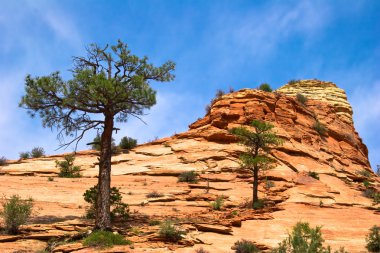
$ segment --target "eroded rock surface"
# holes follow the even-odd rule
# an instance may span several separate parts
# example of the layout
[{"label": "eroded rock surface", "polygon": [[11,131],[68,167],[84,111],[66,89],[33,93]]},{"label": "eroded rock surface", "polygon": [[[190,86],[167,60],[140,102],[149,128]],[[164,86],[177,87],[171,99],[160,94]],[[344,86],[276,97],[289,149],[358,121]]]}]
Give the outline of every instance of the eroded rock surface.
[{"label": "eroded rock surface", "polygon": [[[225,95],[214,101],[208,114],[190,125],[188,131],[136,147],[128,153],[115,155],[112,159],[112,185],[120,188],[124,201],[130,204],[132,218],[129,222],[117,225],[134,244],[133,252],[192,252],[201,246],[211,252],[230,252],[236,240],[245,239],[255,241],[264,249],[273,247],[287,236],[289,229],[299,221],[308,221],[313,225],[323,226],[324,239],[335,249],[344,246],[351,252],[365,252],[365,236],[372,225],[380,225],[379,205],[374,205],[372,200],[364,196],[365,187],[363,182],[368,181],[373,189],[379,191],[380,180],[370,168],[367,149],[353,126],[348,102],[335,86],[329,82],[317,89],[314,81],[301,82],[302,86],[308,84],[314,93],[304,106],[294,96],[300,88],[292,94],[281,87],[282,92],[274,93],[246,89]],[[87,206],[82,197],[85,190],[96,184],[97,166],[97,153],[93,151],[82,151],[77,153],[75,164],[81,166],[83,178],[74,179],[58,178],[54,160],[62,159],[62,155],[13,162],[0,168],[0,191],[7,195],[18,194],[22,197],[34,197],[38,211],[31,223],[48,225],[32,225],[24,228],[26,235],[9,242],[9,237],[0,237],[0,245],[9,248],[14,244],[17,250],[28,241],[39,247],[44,247],[48,236],[62,237],[82,231],[92,226],[82,219]],[[275,168],[260,175],[259,197],[266,199],[266,209],[254,211],[242,208],[252,194],[252,178],[250,174],[241,170],[238,160],[239,154],[244,148],[236,143],[236,138],[228,133],[228,129],[249,123],[254,119],[265,120],[275,125],[275,130],[284,141],[282,146],[272,150],[271,155],[279,162]],[[175,217],[188,233],[180,244],[167,243],[158,237],[159,226],[149,226],[149,220],[162,220]],[[193,170],[201,174],[198,184],[177,181],[181,172]],[[62,251],[92,252],[92,248],[82,248],[80,241],[72,245],[62,246]],[[322,95],[318,96],[314,94],[324,90],[334,91],[340,102],[333,103]],[[222,211],[211,210],[210,203],[219,196],[224,198]],[[322,137],[313,127],[317,120],[328,129]],[[152,190],[162,194],[161,198],[146,198]],[[113,249],[127,252],[132,249],[125,246]],[[310,176],[308,172],[317,172],[319,180]],[[54,177],[53,181],[48,180],[47,176]]]}]

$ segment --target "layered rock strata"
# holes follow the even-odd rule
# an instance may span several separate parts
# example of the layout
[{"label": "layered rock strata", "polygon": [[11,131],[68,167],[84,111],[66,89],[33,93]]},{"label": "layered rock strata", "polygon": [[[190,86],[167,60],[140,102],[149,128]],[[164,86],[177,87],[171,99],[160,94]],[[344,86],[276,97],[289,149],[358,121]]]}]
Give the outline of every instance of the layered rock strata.
[{"label": "layered rock strata", "polygon": [[353,113],[352,108],[347,99],[346,94],[344,90],[337,87],[337,85],[331,82],[320,81],[315,79],[311,80],[301,80],[292,82],[285,85],[278,89],[277,91],[285,94],[291,96],[296,96],[297,94],[301,94],[310,99],[328,103],[332,105],[336,108],[336,113],[340,116],[342,120],[352,124],[353,122],[352,117]]},{"label": "layered rock strata", "polygon": [[[365,236],[372,225],[379,225],[379,206],[363,194],[367,189],[363,182],[367,181],[372,189],[380,192],[380,180],[370,168],[367,149],[349,119],[342,116],[342,108],[330,102],[310,98],[304,105],[294,97],[280,92],[270,93],[257,90],[243,89],[214,100],[209,113],[192,124],[186,132],[139,146],[127,153],[115,155],[112,159],[112,185],[119,187],[125,201],[129,203],[134,217],[127,226],[136,226],[141,232],[138,236],[129,231],[127,237],[135,243],[133,253],[148,249],[152,252],[192,252],[201,246],[211,252],[231,252],[231,248],[237,240],[245,239],[254,241],[263,249],[269,249],[285,238],[290,228],[299,221],[308,221],[314,226],[323,226],[322,232],[327,243],[337,250],[341,245],[351,252],[365,252]],[[77,179],[56,178],[58,171],[54,161],[63,157],[57,156],[17,161],[0,168],[0,191],[6,195],[17,194],[28,198],[32,191],[40,216],[34,222],[47,221],[40,217],[68,220],[84,215],[86,205],[82,196],[83,192],[96,183],[97,167],[97,154],[93,151],[84,151],[77,154],[75,164],[81,166],[83,178]],[[240,169],[238,158],[244,147],[236,144],[236,138],[227,131],[234,127],[247,124],[254,119],[263,120],[273,123],[276,133],[285,141],[283,145],[271,151],[271,155],[279,162],[275,168],[260,175],[259,197],[266,199],[267,206],[264,210],[252,211],[241,207],[252,194],[252,176]],[[157,237],[158,226],[148,226],[148,220],[172,218],[177,217],[188,234],[181,244],[166,243]],[[201,175],[198,184],[179,183],[177,177],[181,172],[195,170]],[[0,246],[11,248],[22,239],[37,237],[8,238],[0,236]],[[210,202],[215,200],[219,195],[224,197],[222,212],[210,210]],[[321,135],[314,127],[316,121],[325,126],[326,132]],[[146,197],[152,191],[163,193],[162,197],[154,199]],[[308,172],[317,172],[319,180],[310,176]],[[271,188],[266,187],[266,179],[273,183]],[[53,176],[55,181],[47,181],[46,176]],[[77,248],[84,247],[78,243]]]}]

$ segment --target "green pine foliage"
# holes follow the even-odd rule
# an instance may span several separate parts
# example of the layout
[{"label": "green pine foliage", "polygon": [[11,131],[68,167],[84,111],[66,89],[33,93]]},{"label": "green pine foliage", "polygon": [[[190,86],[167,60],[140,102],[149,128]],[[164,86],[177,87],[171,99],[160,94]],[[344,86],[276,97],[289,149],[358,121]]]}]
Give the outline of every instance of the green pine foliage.
[{"label": "green pine foliage", "polygon": [[367,243],[366,248],[367,248],[369,252],[380,252],[380,227],[375,225],[371,228],[369,233],[366,237],[366,241]]},{"label": "green pine foliage", "polygon": [[54,161],[56,162],[56,166],[59,170],[59,174],[58,175],[59,177],[70,178],[77,178],[81,177],[80,170],[80,166],[74,166],[74,162],[75,158],[74,154],[64,155],[64,160],[62,161]]},{"label": "green pine foliage", "polygon": [[265,91],[267,92],[271,92],[273,91],[269,84],[267,83],[263,83],[259,86],[259,90]]},{"label": "green pine foliage", "polygon": [[119,146],[121,149],[128,150],[133,149],[137,144],[137,140],[130,137],[125,136],[125,137],[122,138],[119,144]]},{"label": "green pine foliage", "polygon": [[[305,222],[298,222],[292,229],[292,231],[285,240],[282,241],[277,248],[274,248],[270,253],[331,253],[331,246],[324,247],[323,244],[324,240],[322,236],[321,227],[317,226],[314,228],[310,227],[309,223]],[[334,251],[334,253],[346,253],[343,246],[338,251]]]},{"label": "green pine foliage", "polygon": [[[98,183],[102,191],[109,192],[111,175],[112,140],[113,132],[118,130],[115,126],[115,122],[126,123],[130,116],[134,116],[138,118],[142,115],[156,103],[156,91],[150,86],[151,82],[168,82],[174,80],[173,72],[175,68],[175,62],[168,61],[157,67],[150,63],[147,57],[139,57],[131,53],[126,43],[118,40],[116,44],[101,46],[94,44],[87,45],[85,55],[73,57],[72,78],[65,81],[57,70],[49,75],[33,77],[28,74],[25,79],[25,94],[22,98],[19,105],[27,110],[32,117],[38,115],[41,119],[44,127],[58,129],[58,137],[63,140],[65,136],[71,138],[68,142],[62,143],[60,147],[76,144],[81,140],[87,132],[96,129],[101,131],[101,141],[99,157],[99,174]],[[109,205],[99,205],[95,224],[97,228],[105,230],[111,227]],[[99,196],[99,201],[109,203],[109,195],[102,192]]]},{"label": "green pine foliage", "polygon": [[19,155],[20,159],[27,159],[31,157],[31,156],[30,152],[20,152]]},{"label": "green pine foliage", "polygon": [[[269,151],[274,148],[282,144],[282,139],[278,137],[276,133],[273,130],[274,126],[267,122],[257,120],[253,120],[249,126],[251,128],[244,127],[240,127],[231,129],[230,132],[238,138],[240,144],[244,145],[247,149],[239,157],[242,168],[247,169],[251,171],[253,175],[253,195],[252,208],[254,208],[254,203],[258,201],[258,174],[260,169],[261,171],[271,169],[275,161],[274,159],[269,156]],[[253,127],[253,131],[251,130]]]},{"label": "green pine foliage", "polygon": [[[119,188],[115,187],[113,187],[112,186],[110,195],[111,215],[111,220],[120,219],[124,221],[128,219],[130,215],[129,214],[129,207],[127,203],[122,202],[122,197]],[[86,211],[86,218],[91,219],[95,218],[97,201],[98,188],[97,185],[96,185],[85,191],[83,195],[86,202],[90,204],[90,206]]]}]

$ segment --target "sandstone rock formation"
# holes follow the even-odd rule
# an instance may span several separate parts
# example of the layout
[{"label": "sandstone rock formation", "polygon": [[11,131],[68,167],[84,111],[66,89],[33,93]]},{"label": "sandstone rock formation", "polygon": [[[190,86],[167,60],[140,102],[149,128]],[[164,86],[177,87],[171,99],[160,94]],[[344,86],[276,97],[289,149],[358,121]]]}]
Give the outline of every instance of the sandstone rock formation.
[{"label": "sandstone rock formation", "polygon": [[[127,224],[117,224],[117,228],[134,242],[134,249],[115,247],[118,252],[142,252],[145,248],[152,252],[192,252],[201,246],[211,252],[231,252],[231,248],[237,240],[244,239],[255,241],[264,250],[275,246],[286,237],[290,228],[299,221],[309,221],[313,226],[321,224],[326,243],[337,249],[342,245],[351,252],[365,252],[365,236],[371,226],[379,223],[379,204],[374,205],[372,199],[364,196],[365,187],[363,181],[369,181],[371,189],[380,191],[380,180],[370,168],[367,149],[353,126],[348,102],[343,100],[343,93],[331,83],[325,83],[326,88],[340,95],[334,100],[323,93],[317,95],[316,81],[301,81],[302,85],[310,84],[313,95],[302,93],[310,97],[304,106],[285,91],[271,93],[247,89],[225,95],[213,101],[209,113],[189,126],[189,131],[139,146],[128,153],[115,155],[112,160],[112,185],[120,187],[125,201],[130,204],[133,218]],[[56,234],[57,238],[62,237],[62,229],[69,231],[66,237],[84,230],[89,226],[88,221],[78,224],[78,219],[84,214],[86,205],[82,197],[83,191],[96,184],[97,166],[96,151],[83,151],[77,153],[75,164],[81,166],[83,177],[76,179],[56,178],[58,172],[54,161],[63,157],[57,156],[11,162],[8,166],[0,167],[0,191],[9,196],[16,193],[24,197],[33,197],[39,210],[32,223],[21,237],[0,236],[0,248],[19,250],[26,242],[33,246],[33,250],[46,248],[45,233]],[[262,210],[253,211],[241,207],[252,195],[251,174],[241,170],[238,161],[239,154],[243,147],[237,144],[235,137],[228,133],[228,129],[248,123],[255,118],[273,123],[279,136],[284,139],[284,144],[270,153],[279,162],[275,168],[260,175],[259,197],[266,199],[266,207]],[[177,218],[180,224],[188,233],[185,239],[178,244],[168,243],[157,237],[158,226],[149,226],[149,220],[163,220],[168,218]],[[200,182],[193,184],[178,182],[177,177],[181,172],[193,170],[201,173]],[[82,246],[79,242],[56,252],[92,252]],[[210,210],[210,202],[223,195],[224,199],[223,210],[217,211]],[[328,129],[322,136],[312,127],[317,120]],[[155,199],[145,197],[151,191],[162,193],[163,197]],[[309,172],[318,172],[319,180],[310,176]],[[53,176],[55,181],[48,181],[46,176]],[[267,187],[266,180],[272,181],[271,188]],[[30,236],[36,233],[37,228],[41,228],[36,237]]]},{"label": "sandstone rock formation", "polygon": [[290,96],[295,96],[299,93],[311,99],[319,101],[326,102],[332,105],[336,108],[336,113],[341,116],[342,120],[346,121],[352,124],[352,116],[353,112],[351,106],[347,100],[346,94],[344,90],[337,87],[334,83],[330,82],[320,81],[315,79],[313,80],[304,80],[294,81],[293,83],[287,84],[276,90]]}]

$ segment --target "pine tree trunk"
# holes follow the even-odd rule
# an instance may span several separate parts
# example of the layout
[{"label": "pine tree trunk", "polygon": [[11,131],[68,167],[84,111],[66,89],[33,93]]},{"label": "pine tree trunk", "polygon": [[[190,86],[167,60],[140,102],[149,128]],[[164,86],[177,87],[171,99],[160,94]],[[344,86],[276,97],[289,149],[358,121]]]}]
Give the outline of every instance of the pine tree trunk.
[{"label": "pine tree trunk", "polygon": [[100,230],[111,230],[110,204],[110,195],[111,173],[111,166],[112,144],[113,118],[114,117],[106,115],[105,119],[104,130],[101,136],[101,149],[99,163],[98,189],[96,212],[95,229]]},{"label": "pine tree trunk", "polygon": [[252,205],[252,209],[254,209],[254,205],[257,200],[258,202],[258,172],[259,168],[256,166],[254,166],[253,175],[253,194]]}]

